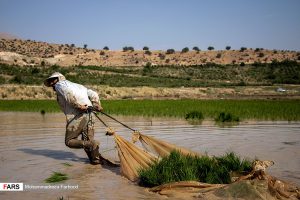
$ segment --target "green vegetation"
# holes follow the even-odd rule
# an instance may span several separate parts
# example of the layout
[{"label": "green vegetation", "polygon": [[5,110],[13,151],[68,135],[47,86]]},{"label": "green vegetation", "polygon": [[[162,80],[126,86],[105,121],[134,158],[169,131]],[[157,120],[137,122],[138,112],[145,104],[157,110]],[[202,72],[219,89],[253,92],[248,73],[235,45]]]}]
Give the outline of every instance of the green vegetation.
[{"label": "green vegetation", "polygon": [[62,173],[58,172],[53,172],[51,176],[49,178],[45,179],[46,184],[47,183],[51,183],[60,182],[68,179],[68,178],[67,174]]},{"label": "green vegetation", "polygon": [[226,122],[239,122],[239,117],[235,116],[230,113],[221,112],[215,120],[217,122],[223,122],[221,123]]},{"label": "green vegetation", "polygon": [[210,46],[207,48],[209,51],[214,50],[214,47]]},{"label": "green vegetation", "polygon": [[167,49],[166,54],[174,54],[175,52],[175,50],[173,49]]},{"label": "green vegetation", "polygon": [[200,50],[199,47],[195,46],[194,48],[193,46],[193,50],[197,52],[201,51]]},{"label": "green vegetation", "polygon": [[[186,114],[195,111],[201,112],[206,119],[215,119],[221,112],[230,113],[234,116],[238,116],[240,120],[252,119],[263,120],[287,120],[291,121],[296,120],[300,120],[300,100],[218,100],[102,100],[102,104],[106,112],[110,114],[119,115],[141,116],[160,117],[174,117],[185,118]],[[0,111],[14,111],[37,112],[45,111],[45,113],[58,112],[60,111],[59,107],[56,101],[52,100],[0,100]]]},{"label": "green vegetation", "polygon": [[185,115],[185,119],[188,120],[203,120],[204,118],[203,114],[202,113],[202,112],[197,111],[193,111],[191,112],[190,112]]},{"label": "green vegetation", "polygon": [[190,50],[188,49],[190,48],[186,47],[182,49],[181,53],[186,53]]},{"label": "green vegetation", "polygon": [[218,184],[226,184],[231,182],[230,174],[233,172],[240,174],[249,173],[252,169],[250,161],[246,160],[241,160],[237,155],[232,152],[220,157],[211,157],[205,156],[201,157],[191,156],[186,156],[182,155],[178,152],[174,151],[168,156],[163,158],[159,161],[151,165],[148,169],[144,169],[139,171],[140,185],[148,187],[152,187],[171,182],[182,181],[198,181],[207,183]]},{"label": "green vegetation", "polygon": [[[0,64],[0,84],[16,84],[41,85],[44,79],[54,72],[58,71],[65,75],[67,79],[76,82],[87,85],[107,85],[115,87],[134,87],[139,86],[162,87],[215,87],[223,87],[238,86],[242,80],[246,86],[281,84],[300,84],[300,64],[295,61],[286,61],[280,62],[274,61],[271,63],[255,63],[250,65],[244,63],[241,67],[239,63],[228,65],[220,65],[212,63],[208,63],[204,65],[184,66],[185,67],[172,65],[166,66],[148,66],[148,70],[146,74],[143,67],[112,67],[90,66],[74,66],[70,67],[48,66],[35,66],[21,67],[13,65]],[[160,53],[158,56],[162,59],[167,59],[172,60],[167,55]],[[166,54],[176,52],[169,49]],[[216,55],[219,57],[222,55]]]},{"label": "green vegetation", "polygon": [[230,50],[231,48],[231,46],[226,46],[225,48],[226,50]]},{"label": "green vegetation", "polygon": [[64,163],[61,164],[67,167],[69,167],[74,166],[72,164],[66,162]]}]

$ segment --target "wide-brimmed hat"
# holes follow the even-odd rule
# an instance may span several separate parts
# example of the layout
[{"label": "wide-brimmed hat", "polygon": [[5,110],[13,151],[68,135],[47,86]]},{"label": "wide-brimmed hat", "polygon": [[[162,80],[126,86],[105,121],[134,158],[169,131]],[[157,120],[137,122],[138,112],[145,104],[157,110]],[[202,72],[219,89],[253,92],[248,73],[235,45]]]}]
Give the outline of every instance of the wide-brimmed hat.
[{"label": "wide-brimmed hat", "polygon": [[55,72],[44,81],[44,85],[48,87],[51,87],[50,82],[51,84],[51,80],[54,80],[52,79],[57,78],[59,82],[60,81],[66,80],[65,76],[58,72]]}]

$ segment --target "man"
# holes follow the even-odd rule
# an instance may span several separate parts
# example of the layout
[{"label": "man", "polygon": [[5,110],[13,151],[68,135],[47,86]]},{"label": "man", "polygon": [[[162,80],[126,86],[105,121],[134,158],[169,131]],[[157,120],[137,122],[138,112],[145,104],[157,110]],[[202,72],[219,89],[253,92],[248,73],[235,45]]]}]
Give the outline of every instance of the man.
[{"label": "man", "polygon": [[[98,94],[95,91],[88,89],[82,85],[74,83],[69,81],[59,72],[55,72],[49,77],[44,81],[45,86],[52,87],[55,92],[56,90],[58,104],[66,116],[67,126],[66,125],[65,143],[67,147],[74,148],[84,148],[84,149],[88,156],[91,164],[102,164],[102,157],[99,152],[99,143],[94,140],[94,116],[91,112],[90,108],[93,107],[94,110],[98,111],[102,111],[103,109],[101,106]],[[82,139],[77,139],[81,135]]]}]

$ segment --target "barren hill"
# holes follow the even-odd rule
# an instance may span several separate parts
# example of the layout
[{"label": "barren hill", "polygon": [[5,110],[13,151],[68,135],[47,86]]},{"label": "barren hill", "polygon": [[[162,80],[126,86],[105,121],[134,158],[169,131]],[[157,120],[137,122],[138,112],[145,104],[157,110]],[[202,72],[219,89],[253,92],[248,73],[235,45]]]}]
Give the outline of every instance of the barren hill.
[{"label": "barren hill", "polygon": [[106,50],[99,50],[75,47],[75,44],[51,44],[44,42],[39,42],[30,40],[10,39],[6,39],[2,38],[0,41],[0,63],[23,65],[51,65],[70,66],[77,65],[114,66],[145,66],[148,62],[152,65],[182,65],[186,66],[195,65],[199,65],[208,63],[225,64],[240,64],[242,63],[249,64],[257,62],[264,63],[269,63],[275,60],[279,61],[286,60],[300,61],[300,52],[275,50],[267,50],[259,48],[253,49],[230,50],[208,51],[197,51],[191,50],[184,53],[180,51],[171,52],[154,50],[145,51],[141,50],[114,51]]}]

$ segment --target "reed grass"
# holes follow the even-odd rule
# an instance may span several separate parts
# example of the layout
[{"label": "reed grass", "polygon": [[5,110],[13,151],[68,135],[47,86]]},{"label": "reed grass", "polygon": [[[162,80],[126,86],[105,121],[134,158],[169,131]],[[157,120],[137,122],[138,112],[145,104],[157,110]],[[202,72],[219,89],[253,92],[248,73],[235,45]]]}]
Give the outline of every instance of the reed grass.
[{"label": "reed grass", "polygon": [[48,183],[60,182],[68,179],[68,178],[67,174],[66,174],[59,172],[53,172],[51,176],[49,178],[45,179],[45,182]]},{"label": "reed grass", "polygon": [[151,165],[149,168],[140,170],[139,175],[140,179],[139,184],[148,187],[152,187],[167,183],[181,181],[197,181],[214,184],[226,184],[231,183],[231,178],[230,174],[233,172],[240,174],[244,174],[249,173],[252,169],[251,165],[251,161],[247,160],[241,160],[237,155],[232,152],[220,157],[214,157],[202,156],[204,157],[190,156],[191,155],[186,156],[181,154],[177,151],[173,151],[169,156],[163,158],[159,161]]},{"label": "reed grass", "polygon": [[[102,105],[108,114],[130,116],[161,117],[170,117],[185,118],[186,114],[194,111],[201,112],[206,119],[215,119],[221,112],[230,113],[234,116],[239,117],[240,121],[247,120],[279,120],[296,121],[300,120],[300,100],[103,100]],[[11,111],[34,112],[39,112],[44,111],[45,114],[53,112],[61,112],[56,101],[52,100],[0,100],[0,111]]]}]

